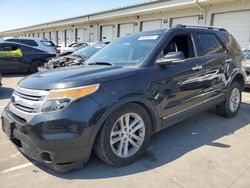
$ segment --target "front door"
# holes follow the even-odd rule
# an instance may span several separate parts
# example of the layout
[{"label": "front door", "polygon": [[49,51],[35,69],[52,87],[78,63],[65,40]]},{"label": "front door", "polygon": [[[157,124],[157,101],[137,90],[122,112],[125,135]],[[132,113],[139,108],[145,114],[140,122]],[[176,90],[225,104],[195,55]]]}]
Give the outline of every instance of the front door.
[{"label": "front door", "polygon": [[178,63],[174,64],[166,65],[165,68],[159,68],[159,78],[158,83],[159,93],[158,97],[161,98],[162,118],[167,119],[181,113],[200,105],[204,102],[204,82],[205,70],[203,67],[204,61],[203,57],[199,58],[197,55],[196,48],[194,43],[193,36],[189,33],[184,33],[178,34],[178,33],[174,35],[163,52],[163,56],[171,52],[183,52],[185,59]]}]

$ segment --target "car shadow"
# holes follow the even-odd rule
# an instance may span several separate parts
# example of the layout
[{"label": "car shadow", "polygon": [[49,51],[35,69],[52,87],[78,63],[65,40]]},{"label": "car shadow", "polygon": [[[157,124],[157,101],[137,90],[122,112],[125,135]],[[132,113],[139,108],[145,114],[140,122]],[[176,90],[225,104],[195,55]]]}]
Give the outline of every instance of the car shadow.
[{"label": "car shadow", "polygon": [[244,91],[246,92],[250,92],[250,88],[245,88]]},{"label": "car shadow", "polygon": [[9,99],[11,96],[13,92],[13,89],[12,88],[4,87],[0,87],[0,100]]},{"label": "car shadow", "polygon": [[43,170],[54,176],[64,179],[94,179],[118,177],[135,174],[153,169],[171,162],[179,158],[197,148],[207,145],[213,147],[218,147],[224,149],[230,148],[232,146],[217,141],[218,139],[228,135],[231,135],[238,130],[250,124],[250,119],[249,114],[250,108],[250,104],[242,103],[242,106],[238,115],[234,118],[230,119],[218,116],[216,114],[214,109],[207,110],[206,112],[202,112],[184,121],[166,129],[154,135],[151,140],[150,145],[144,156],[138,161],[128,166],[122,167],[114,167],[106,165],[103,163],[93,155],[83,168],[64,175],[58,174],[40,164],[33,163]]}]

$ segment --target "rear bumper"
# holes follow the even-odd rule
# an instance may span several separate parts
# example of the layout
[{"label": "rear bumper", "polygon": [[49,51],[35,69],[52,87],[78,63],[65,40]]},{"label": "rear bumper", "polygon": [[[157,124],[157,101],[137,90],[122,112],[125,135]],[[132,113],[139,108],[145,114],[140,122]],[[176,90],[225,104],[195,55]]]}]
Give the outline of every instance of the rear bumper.
[{"label": "rear bumper", "polygon": [[[83,116],[82,121],[78,121],[79,113],[73,118],[72,114],[68,114],[68,118],[65,114],[57,115],[52,115],[52,119],[48,120],[50,117],[38,117],[27,123],[27,122],[21,120],[12,113],[7,106],[4,110],[2,116],[2,129],[10,140],[11,140],[22,153],[35,160],[43,163],[51,167],[57,171],[64,172],[78,167],[89,159],[91,152],[93,143],[89,144],[89,136],[90,138],[94,126],[89,126],[88,118]],[[96,111],[95,107],[92,111]]]}]

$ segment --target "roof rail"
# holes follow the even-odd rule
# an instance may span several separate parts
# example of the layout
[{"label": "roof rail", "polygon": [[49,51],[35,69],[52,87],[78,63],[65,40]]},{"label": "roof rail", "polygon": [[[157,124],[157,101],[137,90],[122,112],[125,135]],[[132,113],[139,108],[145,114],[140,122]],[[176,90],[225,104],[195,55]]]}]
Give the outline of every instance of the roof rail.
[{"label": "roof rail", "polygon": [[226,29],[222,28],[215,27],[211,26],[201,25],[189,25],[183,24],[179,24],[173,27],[176,28],[194,28],[207,29],[218,30],[222,31],[226,31]]}]

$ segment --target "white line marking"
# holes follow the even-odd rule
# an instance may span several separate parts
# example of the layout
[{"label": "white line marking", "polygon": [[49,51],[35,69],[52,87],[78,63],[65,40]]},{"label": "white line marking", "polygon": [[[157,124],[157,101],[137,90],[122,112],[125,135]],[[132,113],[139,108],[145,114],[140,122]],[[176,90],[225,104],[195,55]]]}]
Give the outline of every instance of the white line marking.
[{"label": "white line marking", "polygon": [[12,155],[11,154],[11,158],[17,157],[16,156],[20,153],[18,152],[16,153]]},{"label": "white line marking", "polygon": [[1,170],[1,174],[3,174],[14,171],[24,168],[34,165],[31,163],[27,163],[25,164],[19,165],[14,167],[8,168],[10,169],[6,169],[2,171]]}]

